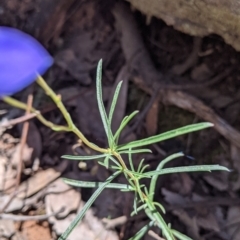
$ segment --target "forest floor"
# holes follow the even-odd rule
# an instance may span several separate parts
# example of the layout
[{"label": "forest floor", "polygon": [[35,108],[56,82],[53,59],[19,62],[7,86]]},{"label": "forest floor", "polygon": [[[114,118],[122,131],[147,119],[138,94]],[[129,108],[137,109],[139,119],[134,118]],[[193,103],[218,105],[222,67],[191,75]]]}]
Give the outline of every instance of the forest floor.
[{"label": "forest floor", "polygon": [[[165,220],[174,228],[195,240],[240,240],[240,234],[240,99],[240,54],[227,44],[218,36],[212,35],[201,38],[189,36],[173,29],[160,20],[154,18],[150,20],[137,11],[133,11],[127,3],[111,1],[37,0],[5,0],[0,3],[0,25],[16,27],[36,37],[48,50],[54,58],[55,64],[44,77],[48,84],[59,94],[77,126],[90,141],[102,147],[106,146],[106,138],[97,106],[95,85],[96,69],[99,60],[103,58],[103,97],[107,110],[117,83],[123,79],[123,86],[113,119],[113,130],[116,130],[123,117],[138,109],[140,113],[129,125],[121,140],[123,142],[144,138],[190,124],[204,121],[214,123],[213,128],[185,135],[150,146],[153,153],[138,154],[133,160],[136,167],[143,157],[150,170],[154,170],[162,159],[173,153],[182,152],[187,156],[174,161],[169,166],[184,166],[204,164],[219,164],[229,168],[232,172],[194,173],[175,173],[159,178],[154,198],[166,208]],[[93,152],[81,143],[72,133],[54,132],[34,118],[26,122],[30,115],[0,102],[1,115],[0,132],[0,239],[23,240],[57,239],[65,230],[95,189],[82,189],[69,186],[62,181],[62,177],[85,181],[103,182],[109,175],[109,171],[98,165],[96,160],[85,164],[60,158],[64,155],[74,155],[93,154]],[[70,236],[68,240],[119,239],[128,239],[149,221],[143,211],[137,216],[131,216],[134,195],[107,188],[95,202],[82,221]],[[33,106],[41,112],[45,118],[57,124],[64,125],[65,121],[55,105],[36,84],[13,96],[24,102],[28,102],[28,96],[33,93]],[[162,239],[152,233],[161,234],[157,228],[153,228],[143,239]],[[24,142],[24,131],[28,134]],[[125,181],[119,177],[118,182]],[[20,170],[20,178],[17,177]]]}]

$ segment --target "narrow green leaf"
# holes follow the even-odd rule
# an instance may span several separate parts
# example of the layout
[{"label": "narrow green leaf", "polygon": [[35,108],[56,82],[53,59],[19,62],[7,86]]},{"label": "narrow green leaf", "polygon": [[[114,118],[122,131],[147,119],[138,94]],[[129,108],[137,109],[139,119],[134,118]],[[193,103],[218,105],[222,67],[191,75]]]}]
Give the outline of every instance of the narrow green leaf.
[{"label": "narrow green leaf", "polygon": [[[174,159],[180,157],[184,156],[184,154],[182,153],[175,153],[177,154],[173,154],[167,157],[159,163],[158,168],[157,166],[156,171],[160,171],[164,166],[165,164]],[[155,192],[156,183],[159,175],[154,175],[151,180],[150,185],[149,191],[150,193],[150,199],[153,200]]]},{"label": "narrow green leaf", "polygon": [[109,155],[110,160],[114,163],[116,164],[116,166],[120,169],[118,170],[122,169],[122,166],[120,164],[114,157],[110,156]]},{"label": "narrow green leaf", "polygon": [[144,175],[147,176],[161,175],[173,173],[188,172],[197,172],[204,171],[208,172],[215,171],[229,171],[229,169],[225,167],[218,165],[202,165],[198,166],[186,166],[170,168],[166,168],[159,171],[155,171],[145,172]]},{"label": "narrow green leaf", "polygon": [[168,240],[175,240],[175,239],[171,231],[171,230],[166,223],[160,214],[156,209],[152,202],[148,201],[146,202],[148,207],[148,208],[145,209],[146,214],[151,218],[149,219],[155,220],[156,222],[156,223],[162,231],[164,236]]},{"label": "narrow green leaf", "polygon": [[131,115],[125,117],[121,123],[113,138],[115,139],[113,140],[117,140],[119,137],[122,131],[125,127],[132,119],[139,111],[134,111],[134,112],[130,114]]},{"label": "narrow green leaf", "polygon": [[143,166],[140,172],[141,173],[143,173],[145,170],[147,168],[151,165],[147,164]]},{"label": "narrow green leaf", "polygon": [[80,160],[84,161],[85,160],[89,160],[98,159],[106,157],[107,154],[100,154],[102,155],[98,155],[82,156],[67,155],[63,155],[62,158],[70,160]]},{"label": "narrow green leaf", "polygon": [[107,167],[104,162],[100,161],[98,161],[98,164],[106,168],[107,168]]},{"label": "narrow green leaf", "polygon": [[[92,188],[101,187],[106,182],[90,182],[75,180],[71,179],[63,178],[63,181],[67,184],[68,184],[72,186],[86,188]],[[134,190],[131,185],[123,184],[113,183],[109,183],[105,188],[117,189],[124,190],[128,190],[132,191]]]},{"label": "narrow green leaf", "polygon": [[149,176],[145,175],[145,173],[138,172],[132,171],[128,169],[124,169],[124,174],[126,174],[126,178],[129,178],[127,177],[129,173],[130,174],[134,175],[134,178],[139,178],[137,179],[146,178],[150,178],[153,176]]},{"label": "narrow green leaf", "polygon": [[165,208],[159,203],[157,202],[153,202],[154,205],[159,207],[164,214],[166,214]]},{"label": "narrow green leaf", "polygon": [[97,67],[97,72],[96,89],[98,106],[100,114],[102,120],[106,135],[107,135],[108,141],[109,146],[112,147],[113,141],[113,136],[111,130],[110,124],[109,123],[103,102],[102,93],[102,82],[101,84],[102,76],[102,60],[100,60]]},{"label": "narrow green leaf", "polygon": [[172,230],[173,235],[177,237],[177,239],[182,240],[192,240],[194,239],[190,238],[187,236],[173,229]]},{"label": "narrow green leaf", "polygon": [[140,140],[135,141],[125,144],[121,145],[117,148],[119,151],[131,148],[135,148],[144,146],[159,142],[169,139],[185,134],[192,132],[197,131],[210,127],[214,126],[213,125],[212,123],[205,122],[203,123],[192,124],[187,126],[186,126],[173,130],[157,135],[147,138]]},{"label": "narrow green leaf", "polygon": [[100,194],[107,186],[110,182],[120,174],[120,172],[116,172],[112,175],[97,189],[86,203],[79,213],[78,213],[76,217],[70,224],[66,230],[58,239],[59,240],[66,240],[67,238],[73,230],[83,218],[88,209],[90,208],[93,203]]},{"label": "narrow green leaf", "polygon": [[109,157],[111,156],[107,155],[109,156],[106,156],[103,162],[103,163],[107,170],[109,167]]},{"label": "narrow green leaf", "polygon": [[137,213],[137,203],[138,199],[137,192],[135,192],[134,200],[133,204],[133,208],[136,215]]},{"label": "narrow green leaf", "polygon": [[182,153],[176,153],[169,156],[162,160],[158,166],[156,170],[159,170],[163,168],[165,164],[166,164],[171,161],[177,158],[182,157],[185,155],[181,152]]},{"label": "narrow green leaf", "polygon": [[139,163],[137,171],[139,173],[141,173],[142,166],[145,159],[144,158],[140,161],[140,165]]},{"label": "narrow green leaf", "polygon": [[129,239],[130,240],[139,240],[143,238],[143,237],[147,232],[154,224],[154,221],[151,221],[151,222],[140,229],[134,236]]},{"label": "narrow green leaf", "polygon": [[116,105],[118,98],[122,83],[122,81],[120,81],[117,86],[113,97],[109,113],[109,118],[108,116],[110,127],[111,125],[112,119]]},{"label": "narrow green leaf", "polygon": [[136,208],[136,213],[135,210],[130,214],[131,217],[135,215],[142,210],[146,208],[147,204],[144,204],[140,206],[141,207]]},{"label": "narrow green leaf", "polygon": [[[129,152],[128,154],[129,162],[131,170],[131,171],[135,172],[134,166],[132,158],[132,154]],[[130,150],[131,150],[131,149],[130,148]]]},{"label": "narrow green leaf", "polygon": [[131,153],[129,154],[143,153],[151,153],[153,152],[149,149],[138,149],[134,150],[128,150],[120,151],[117,153],[122,154],[128,154]]}]

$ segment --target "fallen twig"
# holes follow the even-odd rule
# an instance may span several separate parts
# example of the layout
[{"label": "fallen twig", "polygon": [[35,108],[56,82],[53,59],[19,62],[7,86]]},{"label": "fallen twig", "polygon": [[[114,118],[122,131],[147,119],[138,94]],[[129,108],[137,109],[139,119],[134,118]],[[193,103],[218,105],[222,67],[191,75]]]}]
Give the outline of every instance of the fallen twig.
[{"label": "fallen twig", "polygon": [[25,216],[10,214],[3,214],[5,213],[0,214],[0,219],[10,220],[15,221],[28,221],[33,220],[37,221],[35,220],[41,221],[45,220],[52,216],[56,216],[63,211],[63,208],[58,211],[54,213],[46,215],[41,215],[29,216]]},{"label": "fallen twig", "polygon": [[122,216],[114,219],[111,219],[103,218],[102,221],[105,225],[106,229],[112,229],[116,227],[117,226],[125,224],[127,220],[127,217],[126,216]]},{"label": "fallen twig", "polygon": [[31,113],[27,114],[23,116],[19,117],[15,119],[10,120],[1,124],[0,123],[0,128],[8,128],[20,123],[27,121],[35,117],[36,117],[37,114],[35,113]]}]

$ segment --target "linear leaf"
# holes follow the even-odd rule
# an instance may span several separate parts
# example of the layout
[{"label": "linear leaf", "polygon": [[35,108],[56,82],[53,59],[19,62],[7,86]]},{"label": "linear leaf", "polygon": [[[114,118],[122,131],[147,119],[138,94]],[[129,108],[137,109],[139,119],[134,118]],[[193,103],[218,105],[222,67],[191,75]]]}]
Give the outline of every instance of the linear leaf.
[{"label": "linear leaf", "polygon": [[97,73],[96,86],[97,98],[98,106],[100,114],[103,124],[108,140],[109,147],[110,146],[112,146],[113,141],[113,137],[110,126],[109,121],[107,117],[106,111],[103,103],[102,92],[102,82],[101,84],[102,76],[102,60],[100,60],[97,67]]},{"label": "linear leaf", "polygon": [[78,213],[76,217],[70,224],[66,230],[58,239],[59,240],[66,240],[67,238],[73,230],[83,218],[88,209],[90,208],[93,203],[100,194],[109,183],[120,174],[120,172],[116,172],[112,175],[97,189],[86,203],[79,213]]},{"label": "linear leaf", "polygon": [[[94,188],[102,186],[102,185],[106,183],[102,182],[92,182],[80,181],[71,179],[63,178],[63,181],[68,184],[72,186],[86,188]],[[114,183],[110,183],[105,187],[107,188],[125,190],[134,190],[132,186],[131,185],[123,184]]]},{"label": "linear leaf", "polygon": [[[132,154],[131,156],[130,151],[128,154],[129,162],[131,170],[132,171],[136,172],[135,171],[134,166],[132,158]],[[130,150],[131,150],[131,149],[130,148]]]},{"label": "linear leaf", "polygon": [[117,152],[120,154],[129,154],[144,153],[151,153],[153,152],[149,149],[137,149],[133,150],[127,150]]},{"label": "linear leaf", "polygon": [[173,229],[172,230],[173,235],[177,237],[177,239],[182,240],[192,240],[194,239],[190,238],[187,236]]},{"label": "linear leaf", "polygon": [[[161,161],[156,169],[156,171],[160,171],[166,163],[176,158],[184,156],[184,154],[182,153],[175,153],[177,154],[173,154],[167,157]],[[156,183],[159,175],[154,175],[151,180],[150,185],[149,191],[150,195],[150,199],[153,200],[155,192]]]},{"label": "linear leaf", "polygon": [[110,127],[111,125],[112,119],[116,105],[118,98],[122,83],[122,81],[120,81],[117,86],[113,97],[109,113],[109,118],[108,116]]},{"label": "linear leaf", "polygon": [[132,119],[139,111],[134,111],[134,112],[130,114],[131,115],[125,117],[121,123],[120,126],[116,132],[114,136],[114,140],[117,140],[115,139],[119,138],[120,135],[122,131],[125,127]]},{"label": "linear leaf", "polygon": [[130,240],[139,240],[143,238],[143,237],[147,232],[154,224],[154,221],[152,221],[146,225],[139,230],[134,236],[129,239]]},{"label": "linear leaf", "polygon": [[214,126],[213,125],[212,123],[205,122],[203,123],[192,124],[187,126],[186,126],[173,130],[157,135],[147,138],[140,140],[135,141],[125,144],[121,145],[117,148],[119,151],[131,148],[141,147],[144,146],[159,142],[179,136],[185,134],[192,132],[197,131],[210,127]]},{"label": "linear leaf", "polygon": [[175,240],[175,239],[171,231],[171,230],[166,223],[160,214],[156,209],[152,202],[148,201],[147,204],[148,208],[145,209],[146,214],[150,217],[151,220],[156,220],[156,222],[159,227],[162,231],[163,235],[165,236],[167,240]]},{"label": "linear leaf", "polygon": [[120,169],[122,169],[122,167],[120,163],[113,157],[109,155],[110,160],[114,163],[115,163],[116,166]]},{"label": "linear leaf", "polygon": [[186,166],[180,167],[168,168],[162,169],[159,171],[155,171],[145,172],[144,175],[148,176],[161,175],[173,173],[186,172],[197,172],[204,171],[208,172],[215,171],[230,171],[229,169],[223,166],[217,165],[201,165],[199,166]]},{"label": "linear leaf", "polygon": [[63,155],[62,158],[70,160],[90,160],[103,158],[107,156],[107,154],[100,154],[102,155],[97,155],[85,156],[81,156],[67,155]]}]

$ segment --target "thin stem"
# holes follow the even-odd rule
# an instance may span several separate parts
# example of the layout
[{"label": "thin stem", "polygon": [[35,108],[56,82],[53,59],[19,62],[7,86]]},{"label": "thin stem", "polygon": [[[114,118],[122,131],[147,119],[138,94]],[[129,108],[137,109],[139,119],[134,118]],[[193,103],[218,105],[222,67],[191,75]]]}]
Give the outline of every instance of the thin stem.
[{"label": "thin stem", "polygon": [[[41,115],[40,111],[36,110],[35,108],[31,107],[30,111],[32,112],[30,113],[34,113],[36,114],[36,118],[46,126],[52,129],[52,130],[65,131],[69,131],[69,129],[67,127],[59,125],[55,125],[55,124],[47,120]],[[20,109],[25,110],[27,109],[27,104],[24,103],[13,98],[6,96],[2,99],[2,100],[6,103],[12,106]]]},{"label": "thin stem", "polygon": [[56,94],[47,84],[43,78],[39,75],[38,74],[37,82],[49,97],[52,99],[59,109],[64,117],[68,125],[68,131],[70,131],[76,134],[82,141],[84,143],[89,147],[96,151],[103,153],[107,153],[110,151],[107,149],[101,148],[93,144],[87,140],[87,139],[82,133],[75,125],[72,120],[70,115],[67,110],[63,104],[61,100],[61,96]]},{"label": "thin stem", "polygon": [[45,91],[46,95],[47,95],[52,99],[59,109],[63,115],[67,123],[69,128],[73,129],[75,127],[72,120],[70,115],[67,110],[63,104],[61,100],[61,96],[56,94],[47,84],[43,78],[39,75],[38,76],[36,81],[41,88]]}]

